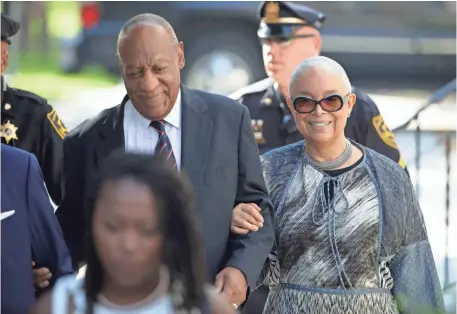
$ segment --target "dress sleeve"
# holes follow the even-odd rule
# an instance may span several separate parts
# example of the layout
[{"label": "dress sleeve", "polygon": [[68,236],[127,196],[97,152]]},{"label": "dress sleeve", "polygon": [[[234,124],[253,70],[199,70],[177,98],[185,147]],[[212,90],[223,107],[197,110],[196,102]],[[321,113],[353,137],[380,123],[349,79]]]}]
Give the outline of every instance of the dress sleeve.
[{"label": "dress sleeve", "polygon": [[432,314],[445,313],[444,301],[438,276],[424,221],[419,203],[412,185],[410,181],[405,179],[404,185],[406,190],[404,194],[406,203],[407,217],[404,229],[400,234],[402,239],[400,248],[391,262],[390,266],[394,282],[392,291],[397,302],[398,307],[400,314]]}]

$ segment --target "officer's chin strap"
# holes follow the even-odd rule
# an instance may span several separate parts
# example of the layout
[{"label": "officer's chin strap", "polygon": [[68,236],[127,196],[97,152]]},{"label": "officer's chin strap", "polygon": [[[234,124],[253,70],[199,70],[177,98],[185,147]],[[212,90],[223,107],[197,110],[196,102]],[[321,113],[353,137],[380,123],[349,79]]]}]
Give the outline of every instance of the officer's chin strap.
[{"label": "officer's chin strap", "polygon": [[0,101],[1,99],[2,108],[3,110],[3,104],[4,102],[3,97],[4,99],[4,93],[7,89],[7,85],[6,80],[2,74],[1,77],[1,97]]},{"label": "officer's chin strap", "polygon": [[1,100],[3,104],[3,94],[6,90],[7,85],[6,84],[6,80],[2,74],[1,77]]},{"label": "officer's chin strap", "polygon": [[1,82],[2,92],[6,91],[7,87],[6,79],[5,79],[3,75],[1,75]]}]

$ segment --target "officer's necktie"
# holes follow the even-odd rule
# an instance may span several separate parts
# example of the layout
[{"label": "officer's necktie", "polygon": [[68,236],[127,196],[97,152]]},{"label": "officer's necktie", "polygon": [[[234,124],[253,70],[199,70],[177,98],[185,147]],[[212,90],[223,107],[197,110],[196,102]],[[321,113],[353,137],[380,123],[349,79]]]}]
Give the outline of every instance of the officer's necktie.
[{"label": "officer's necktie", "polygon": [[159,155],[164,159],[170,162],[173,166],[173,167],[177,168],[177,164],[170,141],[165,131],[165,122],[162,120],[158,121],[152,121],[150,125],[157,130],[159,136],[157,144],[155,150],[155,155]]}]

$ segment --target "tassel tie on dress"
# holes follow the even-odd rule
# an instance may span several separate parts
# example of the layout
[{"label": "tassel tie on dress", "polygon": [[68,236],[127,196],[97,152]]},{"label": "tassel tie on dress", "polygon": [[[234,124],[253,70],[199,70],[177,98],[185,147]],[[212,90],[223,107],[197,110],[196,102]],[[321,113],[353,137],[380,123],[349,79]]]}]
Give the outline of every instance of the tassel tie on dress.
[{"label": "tassel tie on dress", "polygon": [[[342,188],[340,183],[336,178],[325,176],[321,183],[319,188],[321,207],[322,208],[321,213],[315,213],[319,210],[319,206],[314,207],[312,213],[312,218],[314,223],[319,226],[324,224],[325,214],[327,211],[327,220],[329,240],[336,266],[338,270],[338,274],[341,285],[345,291],[346,289],[346,283],[352,290],[353,287],[345,270],[342,263],[335,235],[336,225],[335,214],[339,215],[349,208],[349,202]],[[336,208],[336,196],[340,193],[346,204],[345,208],[339,211]],[[320,214],[321,218],[320,220],[316,219],[317,214]]]}]

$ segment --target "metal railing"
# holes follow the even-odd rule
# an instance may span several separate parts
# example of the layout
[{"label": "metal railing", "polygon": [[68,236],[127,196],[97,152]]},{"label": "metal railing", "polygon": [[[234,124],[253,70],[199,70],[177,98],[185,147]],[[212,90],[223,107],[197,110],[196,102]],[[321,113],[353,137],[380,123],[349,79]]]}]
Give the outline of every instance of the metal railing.
[{"label": "metal railing", "polygon": [[443,292],[445,296],[445,301],[447,309],[447,313],[454,314],[457,312],[457,282],[451,281],[450,270],[451,266],[450,259],[450,239],[449,239],[451,207],[451,188],[452,154],[455,150],[456,136],[456,125],[447,127],[433,128],[428,128],[421,126],[420,117],[426,110],[435,105],[439,106],[440,103],[451,94],[456,92],[457,83],[456,78],[433,93],[413,116],[404,123],[393,130],[395,133],[403,131],[407,131],[414,132],[415,150],[415,168],[416,172],[415,181],[415,187],[418,198],[421,192],[419,183],[421,176],[421,163],[422,155],[427,152],[422,150],[421,140],[424,132],[431,132],[439,136],[440,139],[439,144],[444,144],[445,166],[445,178],[446,182],[445,187],[445,249],[444,272]]}]

